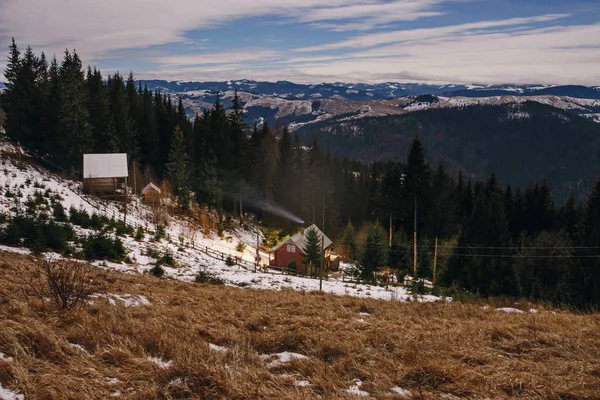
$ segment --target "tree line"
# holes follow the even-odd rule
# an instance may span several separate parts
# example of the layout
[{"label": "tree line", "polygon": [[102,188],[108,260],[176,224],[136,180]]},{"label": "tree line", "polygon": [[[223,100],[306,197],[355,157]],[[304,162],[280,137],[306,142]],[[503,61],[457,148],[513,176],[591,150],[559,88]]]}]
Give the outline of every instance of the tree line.
[{"label": "tree line", "polygon": [[562,206],[555,203],[544,180],[521,189],[502,185],[494,173],[486,179],[450,174],[442,162],[433,168],[426,160],[421,142],[416,135],[406,161],[365,163],[339,157],[320,145],[316,135],[307,147],[284,126],[269,127],[267,123],[249,125],[244,116],[243,105],[236,93],[232,107],[226,110],[219,98],[212,107],[189,119],[181,100],[137,85],[132,73],[126,79],[117,73],[105,78],[97,68],[84,67],[76,52],[66,51],[61,62],[36,55],[29,46],[22,55],[13,39],[5,74],[7,89],[1,94],[0,103],[5,113],[4,128],[7,136],[60,167],[73,172],[81,171],[83,153],[123,152],[148,176],[168,180],[182,210],[198,203],[241,216],[249,210],[278,225],[295,231],[300,219],[315,224],[336,241],[337,249],[359,265],[362,279],[374,279],[384,267],[433,280],[436,285],[453,286],[486,296],[495,295],[524,296],[585,307],[600,304],[600,180],[583,203],[576,202],[572,194]]}]

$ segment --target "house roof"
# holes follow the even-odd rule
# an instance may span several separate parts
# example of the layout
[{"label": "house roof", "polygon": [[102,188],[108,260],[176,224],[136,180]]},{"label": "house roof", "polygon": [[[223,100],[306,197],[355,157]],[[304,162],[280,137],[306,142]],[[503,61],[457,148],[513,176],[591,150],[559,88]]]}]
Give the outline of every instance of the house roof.
[{"label": "house roof", "polygon": [[332,245],[332,241],[314,224],[307,228],[302,231],[297,233],[288,239],[280,243],[268,251],[270,253],[277,251],[280,248],[287,243],[292,243],[296,245],[302,252],[306,245],[306,235],[309,230],[316,230],[320,243],[322,238],[324,235],[324,248],[327,249]]},{"label": "house roof", "polygon": [[153,189],[159,193],[161,193],[161,189],[159,187],[152,183],[150,183],[144,187],[141,192],[142,195],[146,193],[149,189]]},{"label": "house roof", "polygon": [[98,178],[119,178],[128,177],[127,154],[125,153],[113,153],[109,154],[84,154],[83,159],[83,179]]}]

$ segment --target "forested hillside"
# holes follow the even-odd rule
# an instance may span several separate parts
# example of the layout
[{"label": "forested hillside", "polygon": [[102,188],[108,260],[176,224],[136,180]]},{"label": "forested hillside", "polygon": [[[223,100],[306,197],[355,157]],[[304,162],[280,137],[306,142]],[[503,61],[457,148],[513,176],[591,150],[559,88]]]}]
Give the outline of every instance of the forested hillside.
[{"label": "forested hillside", "polygon": [[471,106],[460,108],[445,108],[420,111],[398,116],[359,119],[348,121],[329,121],[302,128],[295,132],[308,144],[315,133],[322,145],[334,149],[342,156],[353,157],[365,162],[404,159],[414,136],[417,132],[422,140],[430,162],[435,163],[443,159],[450,171],[456,173],[462,169],[466,175],[481,178],[495,172],[506,182],[522,187],[546,178],[553,195],[562,202],[573,189],[577,197],[585,196],[600,170],[600,125],[589,120],[555,108],[534,102],[528,102],[521,105],[483,106]]},{"label": "forested hillside", "polygon": [[[591,122],[536,104],[526,104],[524,108],[484,107],[432,110],[401,117],[361,120],[329,130],[330,135],[312,135],[306,147],[284,127],[247,127],[238,97],[227,111],[217,99],[213,107],[189,121],[180,102],[175,105],[169,97],[136,85],[132,74],[125,81],[119,74],[104,78],[98,69],[84,68],[76,53],[66,52],[61,63],[36,56],[30,47],[22,55],[13,42],[5,76],[8,84],[1,103],[6,112],[5,129],[7,136],[52,164],[78,175],[84,152],[126,152],[148,179],[168,181],[172,187],[182,213],[205,203],[223,214],[252,210],[262,218],[275,227],[296,229],[301,220],[320,225],[346,259],[356,262],[362,281],[376,281],[387,266],[400,277],[407,273],[483,296],[522,296],[585,307],[600,305],[600,180],[591,184],[598,172],[598,128]],[[334,155],[327,146],[349,153],[357,143],[371,145],[371,160],[380,152],[399,161],[366,164]],[[564,202],[555,202],[551,194],[553,188],[562,189],[594,187],[584,196],[569,194]],[[530,185],[520,189],[500,181]],[[440,160],[446,160],[433,168],[427,160]],[[451,173],[462,167],[467,173]]]}]

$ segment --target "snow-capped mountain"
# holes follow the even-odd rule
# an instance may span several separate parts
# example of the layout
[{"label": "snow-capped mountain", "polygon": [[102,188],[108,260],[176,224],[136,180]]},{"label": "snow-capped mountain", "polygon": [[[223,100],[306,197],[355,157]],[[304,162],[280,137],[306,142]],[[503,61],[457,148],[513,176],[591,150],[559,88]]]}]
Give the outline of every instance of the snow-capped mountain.
[{"label": "snow-capped mountain", "polygon": [[266,121],[271,125],[277,122],[288,125],[293,129],[309,124],[343,116],[351,119],[375,116],[396,115],[429,108],[458,107],[475,104],[518,104],[529,100],[550,105],[598,120],[597,115],[600,111],[600,91],[597,87],[574,86],[506,85],[432,85],[412,83],[351,84],[347,83],[325,83],[312,85],[298,84],[286,81],[264,82],[245,80],[222,82],[173,82],[154,80],[139,82],[152,90],[157,90],[181,98],[190,117],[212,107],[218,96],[226,108],[230,108],[236,91],[244,107],[247,123]]},{"label": "snow-capped mountain", "polygon": [[519,96],[553,95],[580,98],[600,99],[600,91],[598,87],[575,86],[534,85],[435,85],[416,83],[397,83],[391,82],[376,84],[352,83],[339,83],[299,84],[287,81],[267,82],[244,80],[221,82],[191,82],[155,80],[139,81],[152,90],[160,90],[166,93],[182,93],[200,91],[215,94],[235,90],[256,95],[270,96],[293,100],[334,99],[359,100],[365,100],[388,99],[407,96],[417,96],[425,94],[442,95],[448,97],[462,96],[467,97],[484,97],[510,95]]}]

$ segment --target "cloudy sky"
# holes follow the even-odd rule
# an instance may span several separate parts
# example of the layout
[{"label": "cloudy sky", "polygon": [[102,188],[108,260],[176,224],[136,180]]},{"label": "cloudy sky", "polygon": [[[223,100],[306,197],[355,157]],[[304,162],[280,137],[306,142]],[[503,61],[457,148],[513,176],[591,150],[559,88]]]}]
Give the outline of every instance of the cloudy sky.
[{"label": "cloudy sky", "polygon": [[[20,46],[31,45],[36,51],[61,57],[65,48],[76,49],[86,64],[97,65],[104,73],[133,71],[137,78],[203,81],[207,80],[252,79],[273,81],[283,79],[298,82],[379,82],[386,81],[448,83],[527,83],[600,85],[600,0],[216,0],[0,0],[0,44],[5,51],[13,35]],[[0,61],[0,69],[4,68],[5,56]]]}]

